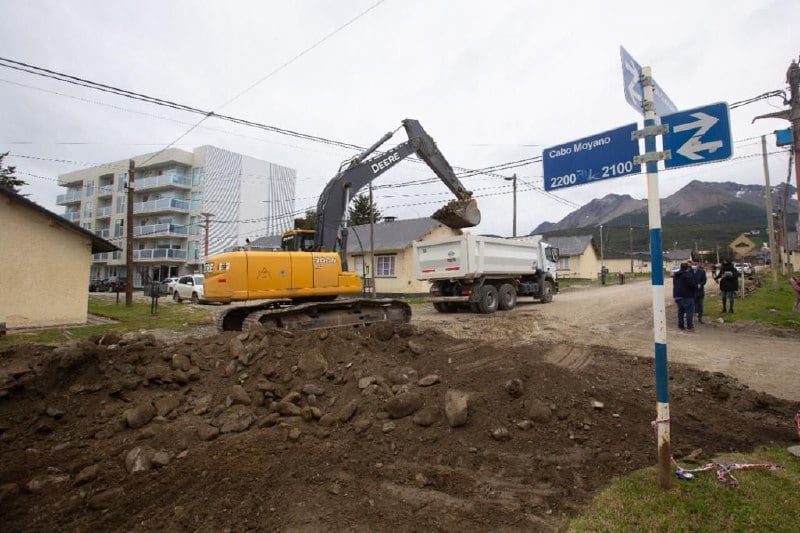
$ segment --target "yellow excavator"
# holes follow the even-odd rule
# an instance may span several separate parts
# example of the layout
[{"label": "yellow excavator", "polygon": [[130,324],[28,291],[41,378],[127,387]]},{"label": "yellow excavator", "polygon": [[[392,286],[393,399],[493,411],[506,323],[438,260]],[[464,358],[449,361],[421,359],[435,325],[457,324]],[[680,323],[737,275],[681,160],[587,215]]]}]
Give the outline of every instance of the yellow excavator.
[{"label": "yellow excavator", "polygon": [[362,293],[362,277],[357,273],[348,271],[346,262],[347,232],[344,219],[348,204],[358,191],[408,156],[415,154],[426,163],[453,193],[457,197],[430,216],[434,219],[452,228],[474,227],[480,223],[481,215],[471,192],[465,189],[433,140],[416,120],[406,119],[402,123],[409,139],[382,154],[370,156],[397,131],[388,133],[366,150],[342,165],[337,174],[324,188],[317,205],[316,230],[292,230],[282,234],[281,251],[238,251],[218,254],[208,258],[204,266],[204,291],[206,300],[221,303],[242,302],[225,310],[220,316],[218,326],[223,331],[247,329],[251,324],[259,323],[287,329],[318,329],[362,325],[385,321],[407,322],[411,315],[410,306],[401,300],[355,297]]}]

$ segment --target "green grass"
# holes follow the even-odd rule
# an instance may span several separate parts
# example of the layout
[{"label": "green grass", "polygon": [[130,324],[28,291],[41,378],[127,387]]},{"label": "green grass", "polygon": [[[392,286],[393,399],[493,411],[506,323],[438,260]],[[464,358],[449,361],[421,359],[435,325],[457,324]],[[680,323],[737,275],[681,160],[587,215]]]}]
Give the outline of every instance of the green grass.
[{"label": "green grass", "polygon": [[[189,305],[172,304],[161,300],[156,314],[151,314],[150,301],[134,300],[132,307],[126,307],[122,296],[118,305],[114,300],[89,295],[88,310],[89,314],[113,320],[117,323],[67,327],[66,331],[70,333],[69,339],[76,340],[112,332],[122,333],[157,328],[179,331],[185,330],[192,326],[212,323],[209,310]],[[0,338],[0,344],[27,342],[32,343],[65,343],[68,339],[60,328],[12,332]]]},{"label": "green grass", "polygon": [[760,469],[732,472],[740,483],[739,489],[732,489],[717,481],[715,471],[696,473],[694,479],[689,481],[674,479],[670,490],[663,490],[658,485],[656,467],[648,468],[614,480],[609,487],[597,495],[584,513],[568,523],[567,530],[576,532],[593,531],[797,531],[800,517],[800,499],[797,492],[800,487],[800,459],[788,453],[783,447],[759,448],[750,455],[726,455],[720,459],[725,463],[769,463],[782,465],[785,470],[775,471]]},{"label": "green grass", "polygon": [[722,306],[721,297],[717,295],[705,298],[704,305],[704,315],[709,319],[723,317],[727,322],[753,321],[771,325],[777,327],[800,331],[800,314],[793,312],[792,308],[796,299],[795,293],[785,276],[778,275],[778,290],[772,289],[772,278],[770,272],[761,272],[757,274],[761,285],[757,290],[747,295],[743,300],[738,292],[733,314],[721,312]]}]

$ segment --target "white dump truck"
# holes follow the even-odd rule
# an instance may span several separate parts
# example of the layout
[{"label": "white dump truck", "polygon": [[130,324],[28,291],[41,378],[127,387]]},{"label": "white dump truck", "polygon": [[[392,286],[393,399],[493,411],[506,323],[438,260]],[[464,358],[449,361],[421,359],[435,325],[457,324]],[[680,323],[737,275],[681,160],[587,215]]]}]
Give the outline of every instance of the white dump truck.
[{"label": "white dump truck", "polygon": [[497,310],[508,310],[515,307],[521,297],[549,304],[558,290],[556,267],[559,251],[542,240],[540,236],[532,236],[519,239],[509,239],[468,234],[432,240],[413,242],[416,266],[415,279],[431,281],[430,300],[438,312],[454,312],[460,309],[467,309],[481,313],[493,313]]}]

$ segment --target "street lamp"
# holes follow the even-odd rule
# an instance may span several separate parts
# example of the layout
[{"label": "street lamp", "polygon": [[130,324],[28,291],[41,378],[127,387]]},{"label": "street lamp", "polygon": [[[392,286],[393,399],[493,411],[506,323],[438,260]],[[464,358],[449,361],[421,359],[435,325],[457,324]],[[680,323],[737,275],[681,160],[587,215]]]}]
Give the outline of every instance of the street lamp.
[{"label": "street lamp", "polygon": [[515,237],[517,236],[517,175],[514,173],[512,177],[505,177],[504,180],[508,181],[512,181],[513,185],[513,231],[512,236]]},{"label": "street lamp", "polygon": [[200,214],[205,218],[205,225],[201,226],[205,229],[205,237],[204,258],[204,262],[207,258],[209,253],[209,232],[210,218],[215,215],[211,213],[205,212]]}]

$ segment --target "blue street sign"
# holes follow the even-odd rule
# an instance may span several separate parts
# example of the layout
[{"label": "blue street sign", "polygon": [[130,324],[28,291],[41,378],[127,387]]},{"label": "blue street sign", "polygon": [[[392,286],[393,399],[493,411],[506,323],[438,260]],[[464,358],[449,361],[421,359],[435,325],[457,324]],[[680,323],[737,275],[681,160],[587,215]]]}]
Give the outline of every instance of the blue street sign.
[{"label": "blue street sign", "polygon": [[782,130],[777,130],[774,132],[776,136],[776,146],[785,146],[793,144],[793,133],[791,128],[787,128]]},{"label": "blue street sign", "polygon": [[641,166],[633,163],[633,159],[639,154],[639,140],[632,140],[631,135],[637,128],[636,122],[621,127],[584,138],[545,149],[543,155],[545,190],[553,190],[611,178],[620,177],[641,172]]},{"label": "blue street sign", "polygon": [[[620,53],[622,62],[623,80],[625,97],[629,104],[640,113],[643,113],[643,91],[640,80],[642,68],[636,60],[620,45]],[[660,116],[679,111],[679,110],[658,84],[654,80],[654,102],[656,113]]]},{"label": "blue street sign", "polygon": [[669,126],[669,131],[663,135],[663,150],[671,150],[671,158],[665,161],[665,168],[674,168],[687,165],[706,163],[730,158],[732,154],[732,143],[728,105],[723,102],[713,104],[663,116],[661,120],[663,125]]}]

